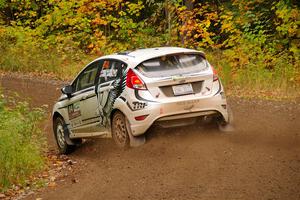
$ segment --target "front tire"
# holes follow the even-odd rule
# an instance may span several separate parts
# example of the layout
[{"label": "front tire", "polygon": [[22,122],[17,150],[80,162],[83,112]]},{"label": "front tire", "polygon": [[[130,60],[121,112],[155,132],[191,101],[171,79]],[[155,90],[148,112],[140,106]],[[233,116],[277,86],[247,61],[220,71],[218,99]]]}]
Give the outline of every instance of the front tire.
[{"label": "front tire", "polygon": [[59,117],[55,119],[53,128],[56,141],[58,148],[60,154],[67,154],[71,153],[75,150],[76,146],[77,145],[71,145],[67,144],[65,137],[66,137],[65,135],[64,128],[65,124],[64,120],[60,117]]},{"label": "front tire", "polygon": [[117,111],[114,115],[112,119],[112,136],[114,140],[118,147],[126,149],[127,148],[130,146],[130,139],[126,125],[126,118],[121,112]]}]

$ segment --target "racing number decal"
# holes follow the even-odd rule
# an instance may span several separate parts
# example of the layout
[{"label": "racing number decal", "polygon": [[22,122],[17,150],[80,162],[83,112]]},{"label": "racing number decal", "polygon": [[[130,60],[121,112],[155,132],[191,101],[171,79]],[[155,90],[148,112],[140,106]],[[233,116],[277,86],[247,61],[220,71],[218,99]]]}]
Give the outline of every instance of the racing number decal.
[{"label": "racing number decal", "polygon": [[80,102],[76,102],[76,103],[69,105],[68,106],[68,111],[69,119],[71,120],[76,118],[80,116],[81,116],[80,107]]},{"label": "racing number decal", "polygon": [[140,102],[134,101],[133,103],[132,101],[133,107],[134,110],[144,109],[147,105],[147,103],[145,102]]}]

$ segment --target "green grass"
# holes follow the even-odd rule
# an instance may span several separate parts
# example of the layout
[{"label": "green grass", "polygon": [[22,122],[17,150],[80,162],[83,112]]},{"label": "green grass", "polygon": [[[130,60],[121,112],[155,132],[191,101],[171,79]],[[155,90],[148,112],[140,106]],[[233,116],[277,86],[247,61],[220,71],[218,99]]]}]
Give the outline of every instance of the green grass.
[{"label": "green grass", "polygon": [[24,185],[29,177],[33,174],[43,169],[45,165],[43,155],[43,150],[46,146],[46,141],[40,130],[38,128],[38,123],[42,120],[44,113],[42,109],[29,109],[28,104],[24,102],[18,103],[15,106],[8,108],[2,94],[0,97],[0,153],[0,192],[5,190],[13,184],[19,184]]}]

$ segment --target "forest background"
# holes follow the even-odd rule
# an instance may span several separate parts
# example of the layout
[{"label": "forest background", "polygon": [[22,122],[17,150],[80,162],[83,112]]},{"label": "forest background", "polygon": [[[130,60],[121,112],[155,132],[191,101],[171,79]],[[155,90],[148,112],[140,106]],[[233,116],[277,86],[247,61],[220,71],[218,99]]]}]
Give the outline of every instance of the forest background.
[{"label": "forest background", "polygon": [[164,46],[178,46],[197,49],[205,51],[209,60],[214,66],[223,80],[228,93],[233,95],[275,97],[283,98],[299,96],[300,74],[299,52],[300,40],[300,33],[299,29],[300,19],[299,8],[300,2],[296,0],[250,0],[246,1],[236,0],[135,0],[131,1],[119,0],[0,0],[0,70],[5,71],[18,71],[24,73],[30,72],[46,74],[61,79],[70,79],[91,60],[105,54],[141,48]]}]

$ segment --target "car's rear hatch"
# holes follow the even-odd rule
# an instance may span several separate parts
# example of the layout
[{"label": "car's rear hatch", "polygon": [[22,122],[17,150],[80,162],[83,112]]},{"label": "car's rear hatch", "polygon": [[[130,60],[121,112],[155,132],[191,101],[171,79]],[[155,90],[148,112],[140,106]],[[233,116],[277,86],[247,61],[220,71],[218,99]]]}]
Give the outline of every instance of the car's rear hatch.
[{"label": "car's rear hatch", "polygon": [[145,83],[148,90],[155,99],[162,102],[169,101],[167,102],[187,99],[191,99],[193,96],[197,97],[209,95],[211,93],[213,80],[213,74],[209,64],[205,58],[200,54],[190,54],[183,53],[179,54],[173,54],[151,59],[143,62],[136,67],[135,69],[141,74],[142,78]]}]

